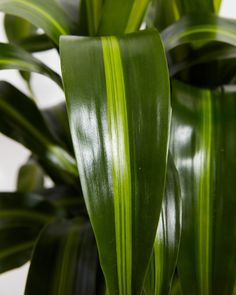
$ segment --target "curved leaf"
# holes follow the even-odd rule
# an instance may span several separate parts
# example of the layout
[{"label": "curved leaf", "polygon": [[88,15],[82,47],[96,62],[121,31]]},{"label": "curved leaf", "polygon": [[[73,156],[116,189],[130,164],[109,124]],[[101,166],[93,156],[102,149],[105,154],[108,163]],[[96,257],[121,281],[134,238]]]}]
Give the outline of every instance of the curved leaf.
[{"label": "curved leaf", "polygon": [[0,131],[7,136],[23,144],[27,148],[31,150],[39,159],[43,166],[49,174],[56,181],[65,182],[70,184],[74,184],[78,183],[78,174],[74,158],[58,145],[58,143],[50,132],[39,110],[33,100],[32,100],[8,83],[1,81],[0,84],[0,119],[1,117]]},{"label": "curved leaf", "polygon": [[0,241],[1,239],[0,248],[0,273],[20,266],[30,259],[33,246],[38,235],[43,226],[57,216],[61,216],[62,212],[58,211],[54,206],[39,196],[34,194],[8,193],[0,193]]},{"label": "curved leaf", "polygon": [[53,0],[47,1],[49,0],[0,0],[0,11],[20,17],[26,20],[36,26],[44,30],[45,33],[53,40],[56,45],[58,45],[60,36],[70,34],[73,30],[73,24],[71,23],[69,18],[57,3]]},{"label": "curved leaf", "polygon": [[45,34],[38,34],[37,32],[37,28],[27,21],[19,17],[12,15],[5,15],[4,20],[4,24],[5,32],[10,43],[15,43],[13,44],[18,45],[22,48],[26,50],[31,52],[35,52],[42,51],[50,49],[54,47],[53,44]]},{"label": "curved leaf", "polygon": [[140,293],[155,237],[160,212],[165,180],[170,112],[169,97],[169,81],[164,51],[158,32],[153,30],[128,35],[122,38],[110,37],[94,38],[62,37],[60,47],[63,77],[67,99],[68,112],[73,142],[86,204],[97,241],[101,264],[105,277],[109,293],[113,295],[118,294],[127,295]]},{"label": "curved leaf", "polygon": [[169,157],[165,193],[162,205],[162,209],[158,225],[154,246],[152,256],[149,265],[145,280],[144,288],[147,295],[168,295],[170,292],[172,281],[176,266],[180,240],[182,215],[181,214],[181,206],[179,178],[171,154]]},{"label": "curved leaf", "polygon": [[[142,21],[148,5],[151,0],[121,0],[117,1],[109,0],[103,0],[102,11],[98,13],[101,15],[100,24],[98,30],[98,35],[116,35],[120,34],[133,32],[138,30]],[[101,0],[98,1],[102,2]],[[88,1],[91,2],[91,0]]]},{"label": "curved leaf", "polygon": [[62,84],[60,76],[52,70],[30,54],[19,47],[14,45],[2,43],[0,43],[0,69],[16,69],[31,72],[36,72],[47,76],[57,83],[62,89]]},{"label": "curved leaf", "polygon": [[193,43],[196,47],[203,46],[204,42],[217,41],[223,42],[231,45],[236,46],[236,21],[212,15],[206,14],[192,14],[192,15],[185,17],[162,32],[162,38],[165,45],[166,50],[169,51],[174,48],[180,45],[188,43]]},{"label": "curved leaf", "polygon": [[233,294],[233,290],[236,273],[236,254],[235,250],[236,238],[235,226],[236,218],[235,212],[236,200],[234,196],[236,188],[235,176],[236,170],[236,162],[235,158],[236,142],[235,136],[236,124],[235,110],[236,106],[236,93],[223,88],[219,90],[213,91],[193,87],[173,81],[172,86],[172,99],[173,115],[171,137],[171,148],[180,177],[183,207],[183,217],[182,236],[178,264],[178,271],[184,295],[229,295]]},{"label": "curved leaf", "polygon": [[65,295],[95,295],[97,290],[96,287],[96,280],[98,265],[97,250],[95,240],[91,228],[89,224],[84,224],[78,221],[65,221],[61,220],[50,224],[43,230],[35,247],[26,285],[25,295],[35,295],[39,294],[52,295],[56,294]]},{"label": "curved leaf", "polygon": [[180,19],[189,14],[196,13],[200,14],[213,13],[218,14],[221,4],[221,0],[195,0],[191,1],[187,0],[153,0],[148,16],[147,20],[149,25],[153,25],[161,31],[167,27],[171,25]]}]

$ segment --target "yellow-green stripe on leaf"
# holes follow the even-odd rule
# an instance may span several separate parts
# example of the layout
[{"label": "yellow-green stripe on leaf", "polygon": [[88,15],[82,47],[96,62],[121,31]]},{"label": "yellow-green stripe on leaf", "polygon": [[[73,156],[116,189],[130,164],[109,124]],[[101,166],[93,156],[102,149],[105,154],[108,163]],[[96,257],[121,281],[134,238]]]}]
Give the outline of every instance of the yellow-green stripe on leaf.
[{"label": "yellow-green stripe on leaf", "polygon": [[67,102],[70,125],[84,197],[97,242],[100,260],[109,294],[116,295],[140,294],[151,254],[162,202],[166,170],[170,106],[169,101],[169,84],[166,60],[159,34],[154,30],[127,35],[121,38],[113,37],[91,38],[69,37],[62,37],[60,45],[62,70]]},{"label": "yellow-green stripe on leaf", "polygon": [[183,294],[187,293],[193,295],[210,295],[233,294],[234,283],[236,275],[236,259],[235,246],[236,238],[234,225],[236,220],[234,212],[236,204],[235,193],[236,186],[235,182],[236,162],[234,157],[236,146],[235,134],[236,122],[234,111],[236,106],[236,95],[234,90],[225,88],[214,90],[197,88],[173,80],[172,86],[173,114],[170,147],[179,173],[182,196],[183,212],[182,232],[178,262],[178,273]]}]

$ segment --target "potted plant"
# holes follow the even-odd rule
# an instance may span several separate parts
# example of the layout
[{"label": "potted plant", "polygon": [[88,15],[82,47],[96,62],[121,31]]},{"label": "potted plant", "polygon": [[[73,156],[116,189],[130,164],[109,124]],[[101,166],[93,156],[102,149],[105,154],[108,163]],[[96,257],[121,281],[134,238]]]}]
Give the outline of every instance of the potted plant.
[{"label": "potted plant", "polygon": [[[32,152],[30,158],[19,170],[16,191],[0,193],[0,271],[4,272],[31,261],[25,294],[72,295],[78,294],[141,295],[179,294],[186,295],[233,295],[236,273],[235,229],[236,153],[236,103],[235,72],[236,44],[235,21],[219,17],[220,0],[204,0],[186,1],[138,0],[99,0],[95,1],[83,0],[0,0],[0,10],[5,13],[5,28],[9,43],[0,43],[0,69],[18,69],[31,91],[30,72],[36,72],[48,77],[64,90],[66,101],[45,110],[39,109],[33,98],[24,94],[8,82],[0,81],[0,132],[22,144]],[[53,48],[57,50],[61,61],[62,77],[36,58],[33,53]],[[54,184],[52,188],[45,188],[44,177],[49,176]]]}]

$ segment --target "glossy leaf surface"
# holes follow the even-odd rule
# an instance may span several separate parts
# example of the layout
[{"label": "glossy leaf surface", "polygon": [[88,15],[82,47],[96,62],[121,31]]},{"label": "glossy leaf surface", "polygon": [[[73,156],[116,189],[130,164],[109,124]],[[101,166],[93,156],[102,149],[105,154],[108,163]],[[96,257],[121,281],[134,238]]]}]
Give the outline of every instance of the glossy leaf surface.
[{"label": "glossy leaf surface", "polygon": [[49,130],[44,120],[42,115],[33,100],[26,96],[11,85],[9,83],[0,81],[0,119],[1,117],[0,131],[7,136],[19,142],[32,151],[39,159],[46,171],[54,178],[67,183],[76,183],[78,175],[74,159],[71,155],[58,145],[58,143]]},{"label": "glossy leaf surface", "polygon": [[169,85],[166,61],[160,37],[156,31],[144,31],[136,34],[131,34],[119,39],[115,37],[91,38],[63,37],[60,45],[63,77],[65,87],[70,125],[85,201],[97,241],[101,264],[110,294],[140,294],[146,270],[151,253],[160,212],[164,188],[168,140],[169,120]]},{"label": "glossy leaf surface", "polygon": [[235,211],[236,201],[235,196],[236,184],[234,176],[236,172],[236,163],[235,159],[236,141],[235,137],[236,123],[235,111],[236,107],[236,95],[233,89],[224,88],[213,91],[193,87],[174,81],[172,85],[172,98],[173,116],[171,136],[171,148],[179,174],[183,201],[183,221],[182,236],[178,264],[178,271],[183,293],[190,295],[229,295],[233,294],[234,281],[236,276],[236,254],[235,250],[236,238],[235,226],[236,221]]},{"label": "glossy leaf surface", "polygon": [[49,222],[57,216],[61,216],[61,213],[51,204],[38,195],[32,194],[10,193],[0,193],[0,241],[1,239],[0,248],[0,272],[4,272],[22,265],[30,259],[33,246],[38,235],[43,226]]},{"label": "glossy leaf surface", "polygon": [[162,208],[157,230],[153,251],[148,270],[146,275],[144,287],[146,295],[169,295],[172,283],[172,279],[174,274],[177,262],[177,258],[179,247],[181,232],[181,223],[182,219],[181,208],[181,200],[179,178],[171,155],[169,155],[169,159],[168,166],[165,193],[162,205]]},{"label": "glossy leaf surface", "polygon": [[90,226],[89,224],[84,224],[78,221],[65,221],[61,220],[48,225],[42,232],[35,247],[26,285],[25,295],[34,295],[38,294],[53,295],[95,295],[97,290],[96,287],[96,280],[98,263],[96,243]]},{"label": "glossy leaf surface", "polygon": [[66,35],[71,33],[73,29],[73,25],[68,17],[60,6],[53,0],[47,1],[49,0],[0,0],[0,11],[20,17],[26,20],[36,26],[44,30],[45,33],[53,40],[56,45],[58,45],[60,35]]},{"label": "glossy leaf surface", "polygon": [[50,78],[54,81],[62,88],[62,84],[60,76],[40,61],[34,57],[29,53],[25,51],[19,47],[14,45],[2,43],[0,43],[0,69],[16,69],[24,71],[32,72],[36,72],[45,75]]}]

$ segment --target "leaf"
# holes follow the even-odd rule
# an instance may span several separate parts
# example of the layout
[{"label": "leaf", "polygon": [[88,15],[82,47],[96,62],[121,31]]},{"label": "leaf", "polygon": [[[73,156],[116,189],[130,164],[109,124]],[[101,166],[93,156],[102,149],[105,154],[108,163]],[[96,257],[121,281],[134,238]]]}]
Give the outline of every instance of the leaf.
[{"label": "leaf", "polygon": [[26,285],[25,295],[35,295],[39,294],[52,295],[56,294],[65,295],[94,295],[96,290],[96,279],[98,264],[96,244],[94,238],[91,228],[89,224],[84,224],[76,220],[70,221],[61,220],[50,224],[43,230],[35,247]]},{"label": "leaf", "polygon": [[56,45],[58,45],[59,39],[60,36],[70,34],[73,30],[73,25],[68,17],[58,4],[53,0],[47,1],[49,0],[0,0],[0,11],[1,11],[7,14],[11,14],[22,18],[33,24],[35,26],[43,29],[46,34],[51,38]]},{"label": "leaf", "polygon": [[195,0],[191,1],[179,0],[153,0],[148,15],[148,22],[149,26],[153,25],[161,31],[171,25],[185,16],[189,14],[196,13],[200,15],[205,14],[218,14],[221,4],[221,0]]},{"label": "leaf", "polygon": [[177,262],[181,230],[181,206],[179,178],[171,155],[169,155],[168,170],[164,197],[162,205],[162,209],[158,225],[153,251],[146,276],[145,281],[144,288],[146,292],[145,295],[166,295],[170,294],[171,285]]},{"label": "leaf", "polygon": [[24,71],[32,72],[36,72],[45,75],[50,78],[55,82],[62,88],[62,84],[60,76],[29,53],[17,46],[9,44],[1,43],[0,44],[0,69],[16,69]]},{"label": "leaf", "polygon": [[205,14],[192,14],[192,15],[185,17],[162,32],[162,38],[165,45],[166,50],[169,51],[174,48],[183,44],[190,43],[195,44],[196,47],[200,47],[206,42],[214,41],[218,41],[226,43],[231,45],[236,46],[236,34],[235,30],[236,26],[236,21],[225,18],[219,17],[213,15]]},{"label": "leaf", "polygon": [[183,208],[183,217],[182,236],[178,264],[178,271],[184,295],[232,295],[236,273],[236,255],[235,251],[236,235],[234,224],[236,223],[235,211],[236,201],[234,194],[236,187],[235,179],[236,165],[235,157],[236,141],[235,137],[236,119],[235,115],[236,103],[236,90],[223,88],[213,91],[193,87],[173,81],[172,86],[172,99],[173,115],[170,146],[180,177]]},{"label": "leaf", "polygon": [[169,84],[167,68],[163,47],[158,32],[153,30],[131,34],[121,38],[113,37],[91,38],[69,37],[63,37],[60,44],[61,60],[70,126],[84,197],[97,242],[101,264],[105,277],[109,294],[118,294],[127,295],[140,293],[151,253],[160,212],[164,188],[167,157],[169,122],[170,116],[169,93]]},{"label": "leaf", "polygon": [[[96,12],[98,16],[101,15],[100,24],[98,30],[98,35],[116,35],[133,32],[138,30],[140,26],[150,0],[121,0],[117,1],[109,0],[99,0],[100,3],[103,2],[102,11]],[[93,5],[97,1],[88,0],[89,3],[94,3],[89,5]]]},{"label": "leaf", "polygon": [[228,51],[229,47],[232,55],[232,47],[235,51],[236,41],[236,35],[235,31],[236,25],[236,21],[217,17],[213,15],[204,14],[200,15],[197,13],[184,18],[175,24],[171,26],[162,32],[162,35],[169,58],[169,65],[171,75],[178,79],[194,85],[214,88],[225,83],[231,82],[235,76],[235,61],[227,60],[229,55]]},{"label": "leaf", "polygon": [[56,140],[50,132],[39,110],[33,100],[26,96],[10,84],[6,82],[0,81],[0,119],[1,117],[0,131],[7,136],[19,142],[34,153],[38,157],[40,162],[49,174],[56,181],[77,185],[78,181],[78,174],[74,158],[62,148],[58,144]]},{"label": "leaf", "polygon": [[62,212],[58,211],[54,206],[37,195],[33,194],[9,193],[0,193],[0,241],[1,239],[0,248],[0,273],[4,272],[22,265],[30,259],[32,249],[35,241],[40,231],[45,224],[52,220],[57,216],[61,216]]},{"label": "leaf", "polygon": [[18,172],[17,181],[17,191],[20,192],[24,193],[31,192],[36,192],[43,188],[44,186],[44,172],[37,162],[30,158],[25,164],[21,166]]},{"label": "leaf", "polygon": [[72,154],[74,155],[74,153],[71,136],[70,132],[68,119],[65,102],[63,102],[48,108],[44,109],[42,112],[44,119],[55,138],[59,141],[61,146],[62,146],[66,149]]},{"label": "leaf", "polygon": [[48,37],[44,34],[36,34],[38,35],[33,35],[21,40],[18,42],[18,46],[30,52],[37,52],[49,50],[55,47]]}]

